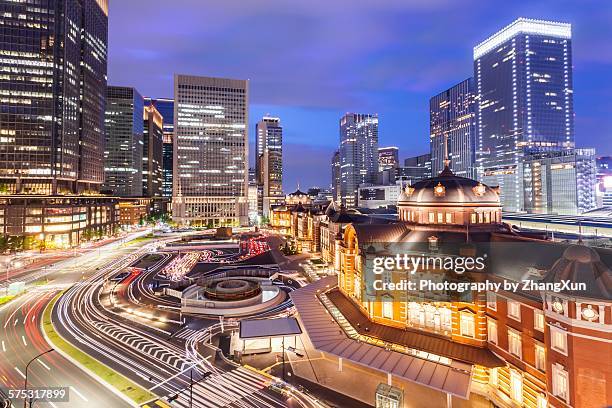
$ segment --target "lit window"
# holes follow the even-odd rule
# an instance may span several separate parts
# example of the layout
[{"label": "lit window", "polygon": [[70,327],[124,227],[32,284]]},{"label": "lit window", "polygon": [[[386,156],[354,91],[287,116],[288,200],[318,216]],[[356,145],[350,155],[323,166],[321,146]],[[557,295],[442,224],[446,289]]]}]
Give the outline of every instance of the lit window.
[{"label": "lit window", "polygon": [[433,212],[429,212],[428,214],[429,218],[429,222],[433,224],[434,222],[435,224],[435,214]]},{"label": "lit window", "polygon": [[490,368],[489,378],[489,382],[492,386],[497,387],[498,383],[498,369],[496,368],[492,368],[491,370]]},{"label": "lit window", "polygon": [[548,406],[546,396],[545,394],[538,394],[537,403],[537,408],[547,408]]},{"label": "lit window", "polygon": [[544,332],[545,320],[543,311],[539,310],[535,309],[537,310],[534,310],[534,329],[535,329],[541,332]]},{"label": "lit window", "polygon": [[447,214],[446,212],[446,223],[450,223],[454,222],[452,220],[453,216],[452,218],[452,213],[448,212]]},{"label": "lit window", "polygon": [[392,319],[393,319],[393,304],[392,299],[390,296],[387,296],[383,297],[383,304],[382,306],[383,318]]},{"label": "lit window", "polygon": [[462,336],[471,337],[475,337],[475,322],[474,315],[466,312],[462,312],[460,319],[460,332]]},{"label": "lit window", "polygon": [[487,298],[487,307],[493,310],[496,310],[497,303],[496,300],[496,294],[493,292],[487,292],[486,296]]},{"label": "lit window", "polygon": [[521,335],[519,332],[509,329],[508,332],[508,351],[512,354],[520,358],[521,358],[522,354],[522,348]]},{"label": "lit window", "polygon": [[477,223],[477,217],[475,213],[472,213],[470,217],[471,221],[471,223]]},{"label": "lit window", "polygon": [[521,320],[521,316],[520,311],[521,311],[521,307],[519,302],[508,299],[507,303],[508,315],[508,316],[513,318],[514,319],[519,321]]},{"label": "lit window", "polygon": [[443,214],[442,212],[438,212],[437,215],[437,223],[443,223]]},{"label": "lit window", "polygon": [[488,341],[494,344],[498,344],[497,321],[488,318],[487,323]]},{"label": "lit window", "polygon": [[523,380],[522,376],[519,372],[515,370],[510,370],[510,387],[511,395],[512,399],[519,403],[522,403],[523,397],[522,393],[523,389]]},{"label": "lit window", "polygon": [[567,334],[566,332],[552,326],[550,331],[551,341],[551,348],[562,353],[567,354]]},{"label": "lit window", "polygon": [[566,401],[569,401],[568,394],[568,373],[558,363],[553,366],[553,376],[552,374],[553,388],[552,393],[557,397]]},{"label": "lit window", "polygon": [[539,344],[535,344],[535,366],[538,370],[543,371],[547,370],[546,369],[546,360],[545,349],[543,345]]}]

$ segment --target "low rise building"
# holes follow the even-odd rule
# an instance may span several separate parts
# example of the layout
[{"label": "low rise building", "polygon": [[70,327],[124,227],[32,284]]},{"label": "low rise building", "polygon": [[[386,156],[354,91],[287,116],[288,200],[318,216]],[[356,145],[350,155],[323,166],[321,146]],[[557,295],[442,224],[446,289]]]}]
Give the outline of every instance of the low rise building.
[{"label": "low rise building", "polygon": [[147,197],[141,198],[123,198],[119,200],[119,205],[120,223],[122,227],[129,227],[136,226],[143,223],[152,210],[153,200]]},{"label": "low rise building", "polygon": [[20,237],[21,249],[31,249],[36,248],[45,249],[74,247],[92,239],[117,234],[119,227],[119,206],[117,197],[68,195],[62,196],[25,195],[6,195],[0,197],[0,234],[7,237]]}]

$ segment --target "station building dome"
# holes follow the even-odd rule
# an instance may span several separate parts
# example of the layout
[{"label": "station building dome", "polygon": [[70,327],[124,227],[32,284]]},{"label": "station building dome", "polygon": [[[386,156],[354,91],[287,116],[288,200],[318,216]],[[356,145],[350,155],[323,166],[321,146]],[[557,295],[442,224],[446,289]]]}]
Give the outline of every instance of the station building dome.
[{"label": "station building dome", "polygon": [[490,187],[473,179],[456,176],[447,165],[438,176],[420,181],[405,188],[398,200],[398,212],[400,220],[410,223],[421,224],[453,224],[457,225],[501,223],[501,206],[498,189]]}]

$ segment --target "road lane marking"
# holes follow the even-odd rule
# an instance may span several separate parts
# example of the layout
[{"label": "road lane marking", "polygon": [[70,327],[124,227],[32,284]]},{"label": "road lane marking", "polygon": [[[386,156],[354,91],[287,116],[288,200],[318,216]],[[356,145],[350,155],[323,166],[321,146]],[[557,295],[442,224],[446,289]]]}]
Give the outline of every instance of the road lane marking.
[{"label": "road lane marking", "polygon": [[6,352],[6,348],[5,343],[6,342],[2,341],[2,346],[3,352]]},{"label": "road lane marking", "polygon": [[18,319],[15,319],[14,324],[14,326],[16,326],[18,322]]},{"label": "road lane marking", "polygon": [[52,369],[47,365],[43,362],[43,361],[39,359],[40,360],[37,360],[40,364],[48,370],[50,371]]},{"label": "road lane marking", "polygon": [[25,338],[26,337],[22,335],[22,340],[24,344],[24,346],[28,347],[27,346],[27,343]]},{"label": "road lane marking", "polygon": [[14,367],[17,372],[24,378],[22,379],[26,379],[26,377],[23,373],[18,367]]},{"label": "road lane marking", "polygon": [[70,389],[75,392],[78,396],[86,402],[88,402],[88,399],[73,386],[70,386]]}]

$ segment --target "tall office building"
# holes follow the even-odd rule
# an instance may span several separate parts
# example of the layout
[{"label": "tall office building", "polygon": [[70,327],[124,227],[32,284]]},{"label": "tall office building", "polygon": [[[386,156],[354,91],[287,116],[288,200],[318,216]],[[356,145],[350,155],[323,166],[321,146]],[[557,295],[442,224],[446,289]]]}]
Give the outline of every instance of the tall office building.
[{"label": "tall office building", "polygon": [[340,153],[337,149],[332,156],[331,163],[331,183],[332,199],[336,204],[340,204]]},{"label": "tall office building", "polygon": [[574,144],[574,122],[572,76],[571,24],[520,18],[474,47],[474,72],[478,102],[477,111],[477,144],[476,149],[479,178],[487,185],[500,185],[502,204],[505,210],[519,211],[524,209],[524,190],[521,164],[525,155],[547,151],[559,151],[572,148]]},{"label": "tall office building", "polygon": [[142,168],[143,196],[148,197],[162,197],[163,175],[162,167],[163,161],[163,117],[153,104],[144,108],[144,116]]},{"label": "tall office building", "polygon": [[88,0],[72,1],[64,0],[34,5],[23,2],[0,2],[0,23],[3,31],[0,37],[0,51],[3,55],[3,74],[0,78],[1,104],[0,182],[7,193],[49,194],[79,193],[83,191],[98,191],[103,179],[104,114],[107,62],[107,2]]},{"label": "tall office building", "polygon": [[280,123],[280,119],[276,117],[264,116],[256,125],[256,171],[258,191],[258,214],[265,217],[269,218],[270,207],[281,203],[284,199],[284,195],[282,189],[282,177],[283,173],[282,154],[282,141],[283,129]]},{"label": "tall office building", "polygon": [[448,154],[452,171],[457,175],[469,178],[476,178],[475,166],[476,122],[476,98],[473,78],[469,78],[434,96],[430,100],[430,140],[432,171],[433,176],[438,174],[444,169],[445,149],[445,138],[447,138]]},{"label": "tall office building", "polygon": [[105,164],[105,173],[104,190],[121,197],[139,197],[143,195],[142,171],[143,164],[144,100],[137,90],[131,87],[109,86],[107,90],[107,101],[105,117],[106,145],[104,154]]},{"label": "tall office building", "polygon": [[573,149],[557,152],[547,152],[525,156],[523,164],[523,173],[525,190],[531,193],[525,196],[525,211],[532,213],[547,214],[576,215],[596,208],[596,197],[595,192],[597,169],[594,149]]},{"label": "tall office building", "polygon": [[172,211],[173,219],[180,224],[187,225],[215,226],[222,225],[248,225],[248,80],[229,79],[182,75],[175,75],[174,84],[175,105],[174,126],[174,163]]},{"label": "tall office building", "polygon": [[349,208],[357,205],[358,185],[365,183],[376,183],[378,167],[378,115],[346,113],[340,121],[340,203]]},{"label": "tall office building", "polygon": [[[78,244],[81,232],[87,229],[110,232],[114,219],[114,205],[111,199],[91,196],[99,191],[104,178],[104,118],[107,64],[108,5],[104,0],[59,0],[51,2],[0,2],[0,53],[2,57],[0,84],[0,190],[3,196],[0,202],[0,234],[24,236],[29,239],[34,236],[50,245],[66,246]],[[98,218],[90,215],[94,210],[104,214]],[[87,193],[88,198],[82,198],[81,193]]]},{"label": "tall office building", "polygon": [[394,146],[388,147],[382,147],[378,148],[378,171],[381,172],[384,170],[395,168],[399,166],[399,148]]},{"label": "tall office building", "polygon": [[168,198],[172,198],[172,189],[173,181],[172,177],[173,169],[173,146],[174,124],[174,100],[167,98],[155,98],[145,97],[145,106],[153,105],[159,112],[162,115],[163,121],[162,174],[163,174],[162,191],[162,196]]}]

